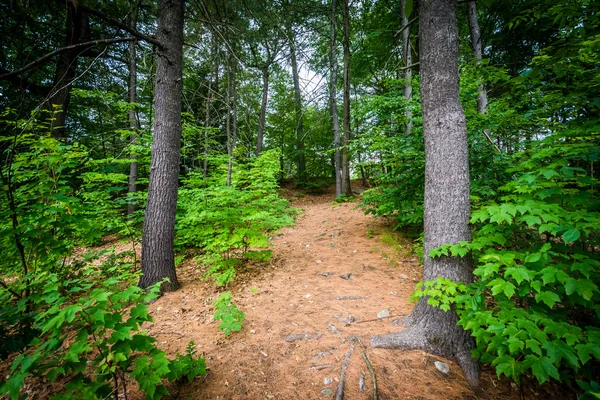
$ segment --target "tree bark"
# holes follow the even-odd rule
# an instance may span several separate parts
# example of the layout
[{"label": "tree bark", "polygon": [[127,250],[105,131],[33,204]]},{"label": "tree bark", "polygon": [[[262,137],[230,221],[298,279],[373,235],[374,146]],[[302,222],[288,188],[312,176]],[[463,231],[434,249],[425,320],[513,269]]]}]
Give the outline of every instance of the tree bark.
[{"label": "tree bark", "polygon": [[[129,117],[130,129],[133,133],[130,137],[130,141],[131,145],[136,145],[139,128],[139,121],[137,115],[135,104],[137,101],[137,73],[136,50],[136,42],[132,40],[129,44],[129,83],[128,87],[129,101],[131,105],[129,112]],[[128,187],[128,192],[130,196],[127,211],[129,217],[132,216],[135,210],[135,205],[131,197],[137,190],[137,171],[138,167],[137,158],[137,152],[133,151],[130,155],[131,160]],[[132,13],[131,22],[132,27],[136,30],[137,20],[137,15],[138,11],[137,2],[133,2],[135,3]]]},{"label": "tree bark", "polygon": [[349,157],[348,147],[350,139],[350,20],[348,0],[342,0],[343,22],[343,31],[344,35],[343,46],[344,50],[343,54],[344,74],[343,110],[343,124],[342,157],[342,193],[347,196],[352,196],[350,180]]},{"label": "tree bark", "polygon": [[[470,202],[470,188],[466,123],[459,96],[458,51],[458,34],[455,0],[421,0],[419,4],[420,20],[420,49],[421,93],[426,159],[424,218],[424,281],[434,280],[439,277],[446,277],[456,282],[472,283],[472,262],[470,257],[447,257],[431,258],[427,256],[431,250],[445,243],[457,243],[470,240],[471,234],[469,226]],[[474,343],[469,334],[456,325],[458,317],[453,310],[446,312],[428,305],[426,298],[422,298],[411,315],[405,330],[387,335],[372,337],[371,342],[374,347],[420,349],[441,356],[456,359],[461,366],[468,381],[475,387],[479,384],[479,365],[471,356],[470,351]]]},{"label": "tree bark", "polygon": [[263,140],[265,124],[266,116],[267,101],[268,97],[269,73],[268,67],[266,64],[262,69],[263,83],[262,98],[259,119],[257,139],[256,155],[258,156],[261,154],[263,146]]},{"label": "tree bark", "polygon": [[330,43],[330,102],[335,151],[334,160],[334,170],[336,186],[336,199],[342,195],[341,153],[340,148],[341,142],[339,122],[336,96],[337,84],[337,67],[336,42],[336,0],[331,0],[331,20]]},{"label": "tree bark", "polygon": [[228,167],[228,178],[231,183],[231,178],[233,169],[234,157],[234,151],[237,143],[238,135],[238,113],[237,102],[238,98],[237,91],[237,60],[234,58],[232,58],[232,79],[231,83],[232,109],[232,128],[231,147],[229,157],[230,157]]},{"label": "tree bark", "polygon": [[[66,117],[70,102],[70,93],[71,85],[76,76],[77,65],[79,56],[85,49],[76,48],[60,53],[57,64],[53,86],[50,92],[47,103],[46,108],[53,113],[53,119],[51,123],[51,132],[53,137],[58,138],[65,138],[65,129]],[[86,12],[81,9],[75,1],[70,0],[66,2],[67,12],[66,24],[65,47],[87,41],[89,37],[89,20]]]},{"label": "tree bark", "polygon": [[[401,0],[401,14],[402,36],[402,40],[404,63],[404,96],[408,104],[412,98],[412,68],[410,67],[412,64],[412,59],[410,41],[410,30],[408,18],[405,14],[405,6],[406,0]],[[405,112],[405,116],[406,120],[405,129],[406,134],[411,134],[413,127],[412,116],[412,112],[409,105]]]},{"label": "tree bark", "polygon": [[145,288],[166,278],[171,281],[161,285],[161,291],[173,291],[179,288],[174,261],[174,230],[178,189],[178,181],[180,158],[180,145],[182,128],[181,121],[182,71],[184,0],[160,0],[157,31],[157,39],[164,45],[158,50],[158,58],[156,72],[154,137],[153,144],[147,205],[142,238],[142,276],[138,286]]},{"label": "tree bark", "polygon": [[303,135],[302,97],[301,95],[300,84],[297,62],[296,51],[296,46],[294,34],[292,27],[288,25],[288,36],[290,44],[290,51],[295,100],[296,133],[296,148],[297,154],[296,158],[297,166],[297,177],[300,182],[304,182],[306,179],[306,168],[305,151]]},{"label": "tree bark", "polygon": [[231,123],[231,74],[230,61],[227,66],[227,73],[226,78],[227,82],[226,93],[226,145],[228,157],[228,171],[226,180],[226,184],[228,187],[231,186],[232,167],[232,163],[231,159],[232,155]]}]

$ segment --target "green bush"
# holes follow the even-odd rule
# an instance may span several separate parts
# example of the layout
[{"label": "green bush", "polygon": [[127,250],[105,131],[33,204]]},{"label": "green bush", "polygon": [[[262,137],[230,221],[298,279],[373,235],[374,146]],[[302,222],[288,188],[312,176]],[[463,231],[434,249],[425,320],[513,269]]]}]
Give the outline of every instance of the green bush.
[{"label": "green bush", "polygon": [[522,153],[520,165],[509,172],[519,177],[503,187],[506,194],[500,202],[488,204],[473,212],[471,221],[476,227],[472,243],[445,245],[431,252],[429,256],[464,256],[471,251],[475,262],[476,282],[468,287],[445,280],[427,282],[415,297],[429,295],[429,303],[447,310],[455,303],[463,327],[476,338],[475,356],[495,367],[498,375],[503,374],[518,382],[522,374],[533,374],[541,384],[551,379],[564,380],[579,376],[589,379],[600,358],[600,257],[597,252],[600,241],[600,203],[597,195],[598,179],[592,175],[592,164],[600,158],[600,148],[591,136],[551,137],[537,144],[537,151]]},{"label": "green bush", "polygon": [[[174,382],[186,377],[188,380],[205,373],[204,359],[196,358],[192,344],[186,354],[173,360],[168,359],[165,352],[157,348],[154,339],[141,331],[142,323],[152,321],[146,303],[158,297],[159,285],[154,285],[148,292],[138,288],[135,283],[139,276],[118,264],[106,263],[97,268],[88,263],[64,275],[48,272],[39,272],[10,289],[0,287],[0,296],[3,331],[14,334],[22,324],[17,322],[26,314],[31,321],[31,330],[37,333],[34,337],[28,337],[25,350],[13,361],[9,378],[0,384],[0,394],[7,394],[12,399],[18,399],[26,377],[33,376],[50,383],[55,382],[62,377],[69,377],[53,399],[102,399],[126,389],[128,377],[134,378],[148,399],[158,399],[169,393],[162,380]],[[15,296],[14,290],[29,294],[26,298]]]},{"label": "green bush", "polygon": [[180,248],[189,247],[199,248],[204,252],[198,259],[208,267],[207,276],[215,279],[219,286],[229,284],[235,275],[235,267],[250,259],[262,261],[267,261],[271,256],[268,233],[293,223],[294,210],[289,209],[289,203],[278,196],[276,175],[279,170],[278,152],[269,150],[256,159],[248,160],[245,165],[236,164],[231,186],[224,185],[226,169],[222,168],[221,173],[209,178],[218,184],[204,187],[205,181],[203,176],[192,174],[179,193],[176,243]]}]

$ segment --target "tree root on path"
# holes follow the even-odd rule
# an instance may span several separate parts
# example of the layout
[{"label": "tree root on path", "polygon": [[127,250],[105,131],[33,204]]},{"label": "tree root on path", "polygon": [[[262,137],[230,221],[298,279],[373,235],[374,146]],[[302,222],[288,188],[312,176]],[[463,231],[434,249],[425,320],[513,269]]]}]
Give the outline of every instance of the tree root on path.
[{"label": "tree root on path", "polygon": [[377,384],[376,377],[374,370],[365,352],[361,352],[362,356],[368,368],[372,378],[373,386],[373,400],[378,400]]},{"label": "tree root on path", "polygon": [[335,398],[335,400],[343,400],[344,396],[344,387],[346,370],[348,366],[350,357],[351,356],[354,349],[354,345],[351,344],[349,349],[344,358],[344,360],[342,364],[342,368],[340,378],[340,380],[337,387]]}]

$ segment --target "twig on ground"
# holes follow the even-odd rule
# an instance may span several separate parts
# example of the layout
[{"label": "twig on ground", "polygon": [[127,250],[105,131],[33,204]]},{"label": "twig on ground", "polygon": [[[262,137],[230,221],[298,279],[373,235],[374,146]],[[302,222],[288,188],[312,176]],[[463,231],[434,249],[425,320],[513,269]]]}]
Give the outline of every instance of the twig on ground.
[{"label": "twig on ground", "polygon": [[372,378],[373,384],[373,400],[377,400],[378,399],[377,390],[377,385],[376,376],[373,368],[365,352],[361,352],[362,356],[370,372]]},{"label": "twig on ground", "polygon": [[405,315],[390,315],[385,317],[381,317],[365,320],[360,320],[353,323],[355,324],[359,324],[363,323],[376,321],[380,320],[385,319],[396,317],[401,317]]},{"label": "twig on ground", "polygon": [[343,392],[344,390],[345,375],[349,362],[349,360],[354,348],[355,347],[351,344],[349,349],[344,358],[344,360],[342,364],[342,368],[340,378],[340,380],[337,387],[336,393],[335,400],[343,400],[344,396]]},{"label": "twig on ground", "polygon": [[325,369],[330,368],[333,366],[330,364],[324,364],[320,365],[315,365],[310,368],[315,370],[317,370],[316,371]]}]

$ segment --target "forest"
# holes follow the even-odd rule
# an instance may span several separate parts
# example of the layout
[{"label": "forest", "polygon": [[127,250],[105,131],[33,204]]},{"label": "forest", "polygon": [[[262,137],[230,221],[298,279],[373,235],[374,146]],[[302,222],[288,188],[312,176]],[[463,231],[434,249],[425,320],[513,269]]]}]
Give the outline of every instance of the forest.
[{"label": "forest", "polygon": [[600,1],[591,0],[0,0],[0,249],[0,399],[27,399],[294,398],[405,399],[600,399],[600,203],[597,164],[600,154]]}]

